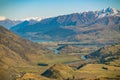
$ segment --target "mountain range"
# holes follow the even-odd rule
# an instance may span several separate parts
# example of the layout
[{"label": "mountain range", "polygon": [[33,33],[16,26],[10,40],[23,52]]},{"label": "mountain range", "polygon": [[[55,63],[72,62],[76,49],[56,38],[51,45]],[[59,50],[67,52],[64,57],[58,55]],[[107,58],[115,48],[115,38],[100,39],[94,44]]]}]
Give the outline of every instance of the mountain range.
[{"label": "mountain range", "polygon": [[6,27],[4,28],[10,29],[11,27],[16,25],[22,22],[23,21],[17,20],[11,20],[3,16],[0,16],[0,25]]},{"label": "mountain range", "polygon": [[79,13],[76,13],[54,17],[42,19],[42,20],[34,24],[30,25],[28,25],[29,23],[25,21],[11,28],[10,30],[19,35],[25,38],[32,40],[32,41],[37,40],[42,40],[59,41],[72,41],[74,42],[79,41],[83,42],[98,43],[105,43],[103,44],[110,43],[114,43],[119,42],[120,38],[120,34],[119,36],[120,30],[120,11],[114,8],[109,7],[107,8],[102,10],[96,11],[91,11]]},{"label": "mountain range", "polygon": [[7,18],[3,16],[0,16],[0,25],[5,27],[5,28],[9,29],[14,26],[16,26],[16,25],[21,23],[25,21],[27,21],[31,24],[29,25],[34,24],[40,21],[41,19],[42,21],[42,18],[36,17],[24,18],[25,19],[16,20],[12,20]]}]

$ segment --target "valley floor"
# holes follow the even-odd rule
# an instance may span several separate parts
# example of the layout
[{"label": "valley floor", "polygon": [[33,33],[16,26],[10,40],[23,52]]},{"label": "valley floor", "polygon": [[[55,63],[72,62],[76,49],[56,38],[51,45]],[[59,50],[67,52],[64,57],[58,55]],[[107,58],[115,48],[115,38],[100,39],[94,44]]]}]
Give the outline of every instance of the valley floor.
[{"label": "valley floor", "polygon": [[[119,80],[120,78],[120,66],[119,57],[118,61],[115,60],[110,62],[109,64],[105,63],[101,64],[101,63],[96,62],[96,60],[88,59],[83,59],[82,56],[90,53],[94,51],[100,47],[92,46],[87,48],[82,46],[67,46],[62,49],[61,50],[60,54],[54,54],[54,51],[48,54],[44,54],[43,56],[47,57],[45,58],[41,58],[41,56],[37,55],[30,55],[32,56],[31,59],[32,59],[31,62],[33,63],[32,66],[16,67],[16,70],[20,72],[21,72],[22,75],[18,76],[17,80],[32,80],[30,79],[37,80]],[[48,47],[54,47],[54,48],[58,47],[57,44],[58,43],[39,43],[41,44]],[[82,52],[80,51],[77,50],[82,50]],[[68,49],[68,53],[67,51]]]}]

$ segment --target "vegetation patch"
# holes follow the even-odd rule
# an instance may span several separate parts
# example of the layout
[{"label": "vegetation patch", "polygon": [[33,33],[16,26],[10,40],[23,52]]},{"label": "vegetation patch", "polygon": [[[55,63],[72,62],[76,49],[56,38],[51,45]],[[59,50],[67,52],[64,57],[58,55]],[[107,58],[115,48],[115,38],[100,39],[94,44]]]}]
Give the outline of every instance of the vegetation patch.
[{"label": "vegetation patch", "polygon": [[48,66],[48,64],[43,63],[39,63],[36,65],[41,66]]}]

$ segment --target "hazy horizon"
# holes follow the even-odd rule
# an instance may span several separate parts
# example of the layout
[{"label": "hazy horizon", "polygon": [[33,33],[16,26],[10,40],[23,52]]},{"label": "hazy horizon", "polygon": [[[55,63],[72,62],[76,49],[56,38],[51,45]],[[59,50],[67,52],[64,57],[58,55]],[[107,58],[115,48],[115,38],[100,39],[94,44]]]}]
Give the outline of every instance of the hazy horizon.
[{"label": "hazy horizon", "polygon": [[94,0],[58,0],[60,1],[56,0],[51,0],[53,1],[49,0],[0,0],[0,9],[1,11],[0,16],[4,16],[10,19],[21,19],[31,17],[52,17],[62,15],[74,13],[78,13],[86,11],[91,11],[100,10],[108,7],[112,7],[118,9],[120,9],[119,2],[120,4],[120,0],[96,0],[98,1]]}]

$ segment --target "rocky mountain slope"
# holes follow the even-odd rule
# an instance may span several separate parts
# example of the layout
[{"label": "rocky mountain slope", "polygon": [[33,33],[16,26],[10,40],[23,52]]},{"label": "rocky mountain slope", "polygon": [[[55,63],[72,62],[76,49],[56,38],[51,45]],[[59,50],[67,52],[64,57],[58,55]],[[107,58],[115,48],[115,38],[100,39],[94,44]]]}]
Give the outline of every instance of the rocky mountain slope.
[{"label": "rocky mountain slope", "polygon": [[35,40],[44,40],[61,41],[79,41],[84,42],[102,43],[119,42],[120,36],[119,34],[120,30],[120,11],[114,8],[110,8],[111,7],[98,11],[91,11],[79,13],[73,13],[73,14],[57,16],[58,17],[47,18],[42,20],[38,23],[31,25],[23,26],[19,26],[18,28],[18,25],[11,28],[11,32],[12,31],[23,37],[34,41]]}]

